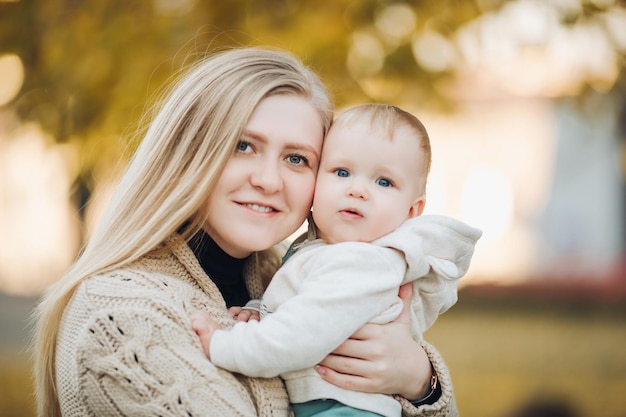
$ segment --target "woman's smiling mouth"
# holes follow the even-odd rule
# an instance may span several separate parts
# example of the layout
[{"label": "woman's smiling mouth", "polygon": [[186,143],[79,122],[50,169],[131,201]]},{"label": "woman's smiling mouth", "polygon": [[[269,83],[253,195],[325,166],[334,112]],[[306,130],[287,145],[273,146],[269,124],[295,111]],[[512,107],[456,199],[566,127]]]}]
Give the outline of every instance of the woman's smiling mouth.
[{"label": "woman's smiling mouth", "polygon": [[254,203],[239,203],[242,205],[254,211],[262,213],[267,213],[271,212],[276,211],[273,207],[262,205],[261,205]]}]

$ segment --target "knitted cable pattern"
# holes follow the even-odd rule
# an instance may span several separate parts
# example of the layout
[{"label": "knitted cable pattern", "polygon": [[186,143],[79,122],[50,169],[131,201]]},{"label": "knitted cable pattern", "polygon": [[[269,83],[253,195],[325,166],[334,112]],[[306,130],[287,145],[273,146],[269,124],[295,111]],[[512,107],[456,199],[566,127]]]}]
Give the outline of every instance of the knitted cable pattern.
[{"label": "knitted cable pattern", "polygon": [[88,279],[78,289],[66,311],[61,328],[65,345],[59,352],[57,377],[63,416],[261,416],[274,417],[290,415],[286,391],[280,378],[262,379],[235,375],[216,367],[207,360],[196,335],[191,329],[189,314],[198,309],[204,309],[227,328],[234,323],[218,290],[202,269],[190,249],[185,244],[178,244],[171,250],[143,258],[126,268]]}]

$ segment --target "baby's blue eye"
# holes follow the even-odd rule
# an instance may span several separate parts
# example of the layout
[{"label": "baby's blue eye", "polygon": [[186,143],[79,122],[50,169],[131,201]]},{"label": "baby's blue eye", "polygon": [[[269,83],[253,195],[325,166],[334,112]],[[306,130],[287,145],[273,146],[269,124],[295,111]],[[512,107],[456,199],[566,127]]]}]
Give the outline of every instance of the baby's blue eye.
[{"label": "baby's blue eye", "polygon": [[347,170],[343,169],[340,168],[335,170],[336,175],[340,177],[349,177],[349,174]]},{"label": "baby's blue eye", "polygon": [[389,180],[385,178],[380,178],[375,182],[382,187],[390,187],[392,186],[392,182]]}]

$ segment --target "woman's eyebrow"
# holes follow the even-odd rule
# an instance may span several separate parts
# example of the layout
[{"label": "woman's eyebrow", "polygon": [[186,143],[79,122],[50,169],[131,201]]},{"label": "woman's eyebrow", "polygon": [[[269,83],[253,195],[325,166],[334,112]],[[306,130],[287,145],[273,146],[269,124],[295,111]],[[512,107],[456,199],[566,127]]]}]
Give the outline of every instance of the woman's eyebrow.
[{"label": "woman's eyebrow", "polygon": [[289,149],[302,150],[313,154],[316,156],[320,155],[319,154],[318,150],[313,146],[306,144],[296,142],[286,143],[286,148]]},{"label": "woman's eyebrow", "polygon": [[259,133],[252,131],[248,130],[244,130],[243,135],[245,138],[258,140],[263,142],[267,142],[267,138],[263,135]]},{"label": "woman's eyebrow", "polygon": [[[284,144],[285,149],[291,150],[295,150],[309,153],[316,157],[319,161],[320,156],[320,152],[314,146],[304,143],[295,141],[291,141]],[[265,143],[269,142],[268,138],[264,135],[260,133],[253,131],[248,130],[244,130],[243,137],[247,139],[256,140]]]}]

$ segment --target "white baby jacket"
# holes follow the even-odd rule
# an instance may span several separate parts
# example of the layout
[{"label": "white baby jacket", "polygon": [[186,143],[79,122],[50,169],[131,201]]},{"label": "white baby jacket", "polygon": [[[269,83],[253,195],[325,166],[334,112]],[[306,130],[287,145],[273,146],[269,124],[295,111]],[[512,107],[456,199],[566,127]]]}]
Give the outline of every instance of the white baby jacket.
[{"label": "white baby jacket", "polygon": [[424,331],[432,325],[437,317],[457,302],[457,281],[467,272],[476,242],[481,235],[481,231],[449,217],[426,215],[407,220],[395,231],[371,243],[351,242],[328,244],[319,239],[305,241],[277,272],[263,296],[261,307],[262,317],[260,322],[237,323],[230,331],[215,331],[210,348],[211,360],[218,366],[250,376],[271,377],[280,374],[285,380],[291,403],[298,403],[316,399],[331,398],[347,405],[389,416],[400,416],[400,404],[391,396],[358,392],[342,389],[322,380],[313,367],[367,322],[386,323],[396,318],[402,310],[402,303],[398,296],[398,288],[402,283],[413,282],[412,331],[416,340],[421,340]]}]

